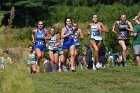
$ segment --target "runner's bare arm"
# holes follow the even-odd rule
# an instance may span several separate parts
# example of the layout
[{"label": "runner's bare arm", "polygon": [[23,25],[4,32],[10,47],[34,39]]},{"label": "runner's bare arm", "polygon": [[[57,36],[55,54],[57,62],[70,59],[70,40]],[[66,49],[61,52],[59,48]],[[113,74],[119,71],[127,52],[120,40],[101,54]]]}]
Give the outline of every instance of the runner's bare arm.
[{"label": "runner's bare arm", "polygon": [[36,31],[37,30],[33,30],[32,33],[32,42],[35,43],[35,37],[34,39]]},{"label": "runner's bare arm", "polygon": [[62,39],[63,39],[69,35],[70,33],[70,32],[66,34],[65,35],[66,28],[64,28],[66,27],[62,28],[61,35]]},{"label": "runner's bare arm", "polygon": [[61,42],[60,38],[56,37],[57,43],[55,43],[54,47],[56,47],[60,45],[61,43]]},{"label": "runner's bare arm", "polygon": [[9,57],[8,56],[9,64],[13,64],[12,59]]},{"label": "runner's bare arm", "polygon": [[137,17],[136,16],[135,22],[140,25],[140,11]]},{"label": "runner's bare arm", "polygon": [[48,30],[46,29],[44,29],[47,35],[46,34],[45,40],[49,40],[51,38]]},{"label": "runner's bare arm", "polygon": [[104,24],[100,22],[100,31],[104,32],[108,32],[108,28],[104,26]]},{"label": "runner's bare arm", "polygon": [[79,30],[80,38],[83,39],[84,39],[84,37],[81,29],[77,29]]},{"label": "runner's bare arm", "polygon": [[91,29],[90,23],[88,26],[87,24],[86,31],[88,35],[92,34],[90,32],[90,27]]},{"label": "runner's bare arm", "polygon": [[116,27],[118,24],[118,22],[116,21],[113,26],[112,31],[113,33],[117,34]]},{"label": "runner's bare arm", "polygon": [[130,28],[126,28],[131,32],[134,32],[134,29],[131,23],[132,22],[128,22],[128,24]]}]

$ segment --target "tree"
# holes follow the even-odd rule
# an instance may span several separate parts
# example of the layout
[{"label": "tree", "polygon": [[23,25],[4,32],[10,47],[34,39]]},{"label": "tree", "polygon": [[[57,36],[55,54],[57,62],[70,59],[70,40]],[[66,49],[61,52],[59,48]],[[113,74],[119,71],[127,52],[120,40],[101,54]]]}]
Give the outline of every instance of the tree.
[{"label": "tree", "polygon": [[5,11],[9,10],[9,9],[13,4],[15,6],[16,14],[20,13],[24,15],[25,22],[25,26],[29,26],[29,22],[31,14],[31,13],[36,12],[38,11],[47,9],[47,1],[43,0],[7,0],[3,1],[0,1],[0,4],[3,10],[7,10]]}]

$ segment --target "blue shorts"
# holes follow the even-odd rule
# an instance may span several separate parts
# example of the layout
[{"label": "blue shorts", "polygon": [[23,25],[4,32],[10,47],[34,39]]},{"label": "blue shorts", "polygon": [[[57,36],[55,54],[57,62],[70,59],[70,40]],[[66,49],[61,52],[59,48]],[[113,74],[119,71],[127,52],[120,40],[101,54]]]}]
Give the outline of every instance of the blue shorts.
[{"label": "blue shorts", "polygon": [[38,48],[39,49],[41,50],[39,51],[46,52],[46,45],[40,45],[34,44],[34,50]]},{"label": "blue shorts", "polygon": [[62,49],[69,49],[73,44],[75,47],[75,43],[74,40],[67,40],[69,41],[64,41],[63,44]]}]

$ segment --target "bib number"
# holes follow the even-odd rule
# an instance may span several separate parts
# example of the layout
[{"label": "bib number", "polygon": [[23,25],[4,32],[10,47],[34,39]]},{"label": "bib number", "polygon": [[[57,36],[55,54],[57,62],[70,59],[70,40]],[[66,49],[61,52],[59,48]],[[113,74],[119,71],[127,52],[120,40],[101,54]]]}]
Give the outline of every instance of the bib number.
[{"label": "bib number", "polygon": [[100,33],[99,31],[94,31],[93,34],[93,36],[97,36],[98,35],[99,37]]},{"label": "bib number", "polygon": [[127,33],[125,31],[121,31],[123,32],[120,32],[120,36],[127,36]]},{"label": "bib number", "polygon": [[69,40],[74,39],[74,35],[72,34],[69,35]]},{"label": "bib number", "polygon": [[44,45],[44,41],[37,41],[37,45]]},{"label": "bib number", "polygon": [[63,54],[63,50],[59,50],[59,54]]}]

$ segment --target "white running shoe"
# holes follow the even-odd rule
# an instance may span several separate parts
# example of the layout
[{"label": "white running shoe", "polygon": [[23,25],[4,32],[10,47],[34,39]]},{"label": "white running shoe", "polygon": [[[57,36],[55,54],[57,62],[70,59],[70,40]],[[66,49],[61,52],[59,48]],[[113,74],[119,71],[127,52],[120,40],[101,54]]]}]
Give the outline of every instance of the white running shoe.
[{"label": "white running shoe", "polygon": [[96,68],[101,68],[101,64],[99,62],[96,64]]},{"label": "white running shoe", "polygon": [[71,71],[75,71],[74,67],[71,67]]},{"label": "white running shoe", "polygon": [[96,70],[96,68],[94,64],[93,65],[92,70]]},{"label": "white running shoe", "polygon": [[68,67],[64,66],[63,67],[64,72],[67,72],[67,68]]}]

